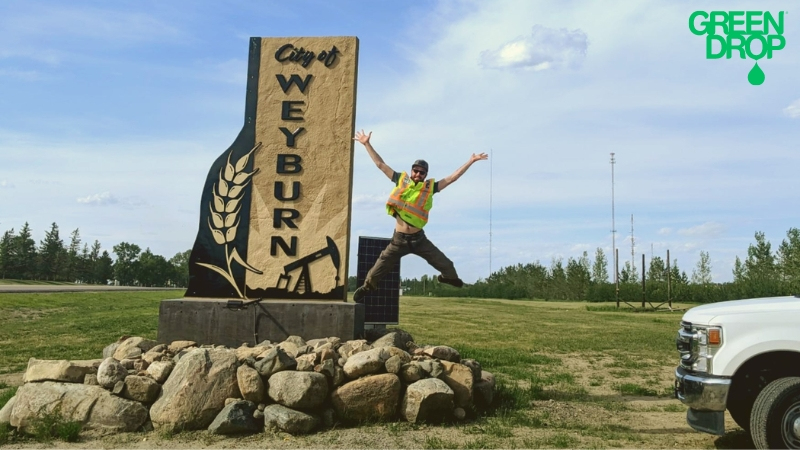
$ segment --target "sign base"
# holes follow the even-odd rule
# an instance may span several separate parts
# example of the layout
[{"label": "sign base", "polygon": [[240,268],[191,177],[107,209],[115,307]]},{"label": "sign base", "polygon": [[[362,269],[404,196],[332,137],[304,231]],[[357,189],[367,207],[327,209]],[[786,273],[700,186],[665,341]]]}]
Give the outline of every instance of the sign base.
[{"label": "sign base", "polygon": [[267,340],[277,344],[293,334],[306,340],[331,337],[338,337],[344,341],[359,338],[364,335],[364,304],[333,301],[297,301],[272,299],[252,302],[233,299],[182,298],[162,300],[159,308],[158,343],[168,343],[178,340],[196,341],[198,345],[209,344],[238,347],[245,343],[252,346]]}]

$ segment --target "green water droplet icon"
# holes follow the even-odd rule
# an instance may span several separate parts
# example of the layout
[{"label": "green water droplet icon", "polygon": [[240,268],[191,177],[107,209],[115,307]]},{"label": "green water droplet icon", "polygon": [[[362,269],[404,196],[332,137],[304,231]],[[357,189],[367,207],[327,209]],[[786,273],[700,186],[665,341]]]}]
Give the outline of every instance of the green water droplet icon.
[{"label": "green water droplet icon", "polygon": [[757,61],[754,66],[748,74],[748,80],[751,85],[761,85],[765,80],[765,75],[763,71],[759,66]]}]

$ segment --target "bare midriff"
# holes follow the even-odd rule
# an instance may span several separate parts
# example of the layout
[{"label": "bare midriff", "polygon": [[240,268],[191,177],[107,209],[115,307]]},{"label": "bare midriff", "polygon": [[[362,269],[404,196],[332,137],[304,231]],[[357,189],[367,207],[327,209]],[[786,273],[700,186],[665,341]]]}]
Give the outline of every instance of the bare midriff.
[{"label": "bare midriff", "polygon": [[414,234],[420,232],[422,230],[411,225],[402,220],[399,216],[395,216],[396,222],[395,231],[406,234]]}]

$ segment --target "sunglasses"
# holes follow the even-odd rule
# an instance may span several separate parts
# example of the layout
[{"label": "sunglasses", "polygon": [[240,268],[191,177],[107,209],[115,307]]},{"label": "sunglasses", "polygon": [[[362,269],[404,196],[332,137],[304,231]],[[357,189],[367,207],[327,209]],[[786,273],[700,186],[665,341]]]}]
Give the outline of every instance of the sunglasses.
[{"label": "sunglasses", "polygon": [[426,171],[417,169],[414,168],[413,170],[412,168],[412,172],[415,173],[425,176],[427,173]]}]

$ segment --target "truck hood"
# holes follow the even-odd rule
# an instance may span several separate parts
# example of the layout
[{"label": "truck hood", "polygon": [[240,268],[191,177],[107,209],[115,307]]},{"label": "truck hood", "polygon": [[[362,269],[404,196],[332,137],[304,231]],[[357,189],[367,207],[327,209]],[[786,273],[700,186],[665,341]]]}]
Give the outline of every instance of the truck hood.
[{"label": "truck hood", "polygon": [[683,320],[695,324],[699,324],[714,325],[716,320],[724,316],[748,314],[746,315],[752,315],[756,314],[763,315],[775,314],[779,315],[783,315],[800,312],[800,298],[793,296],[787,296],[783,297],[771,297],[729,301],[707,304],[692,308],[684,314]]}]

